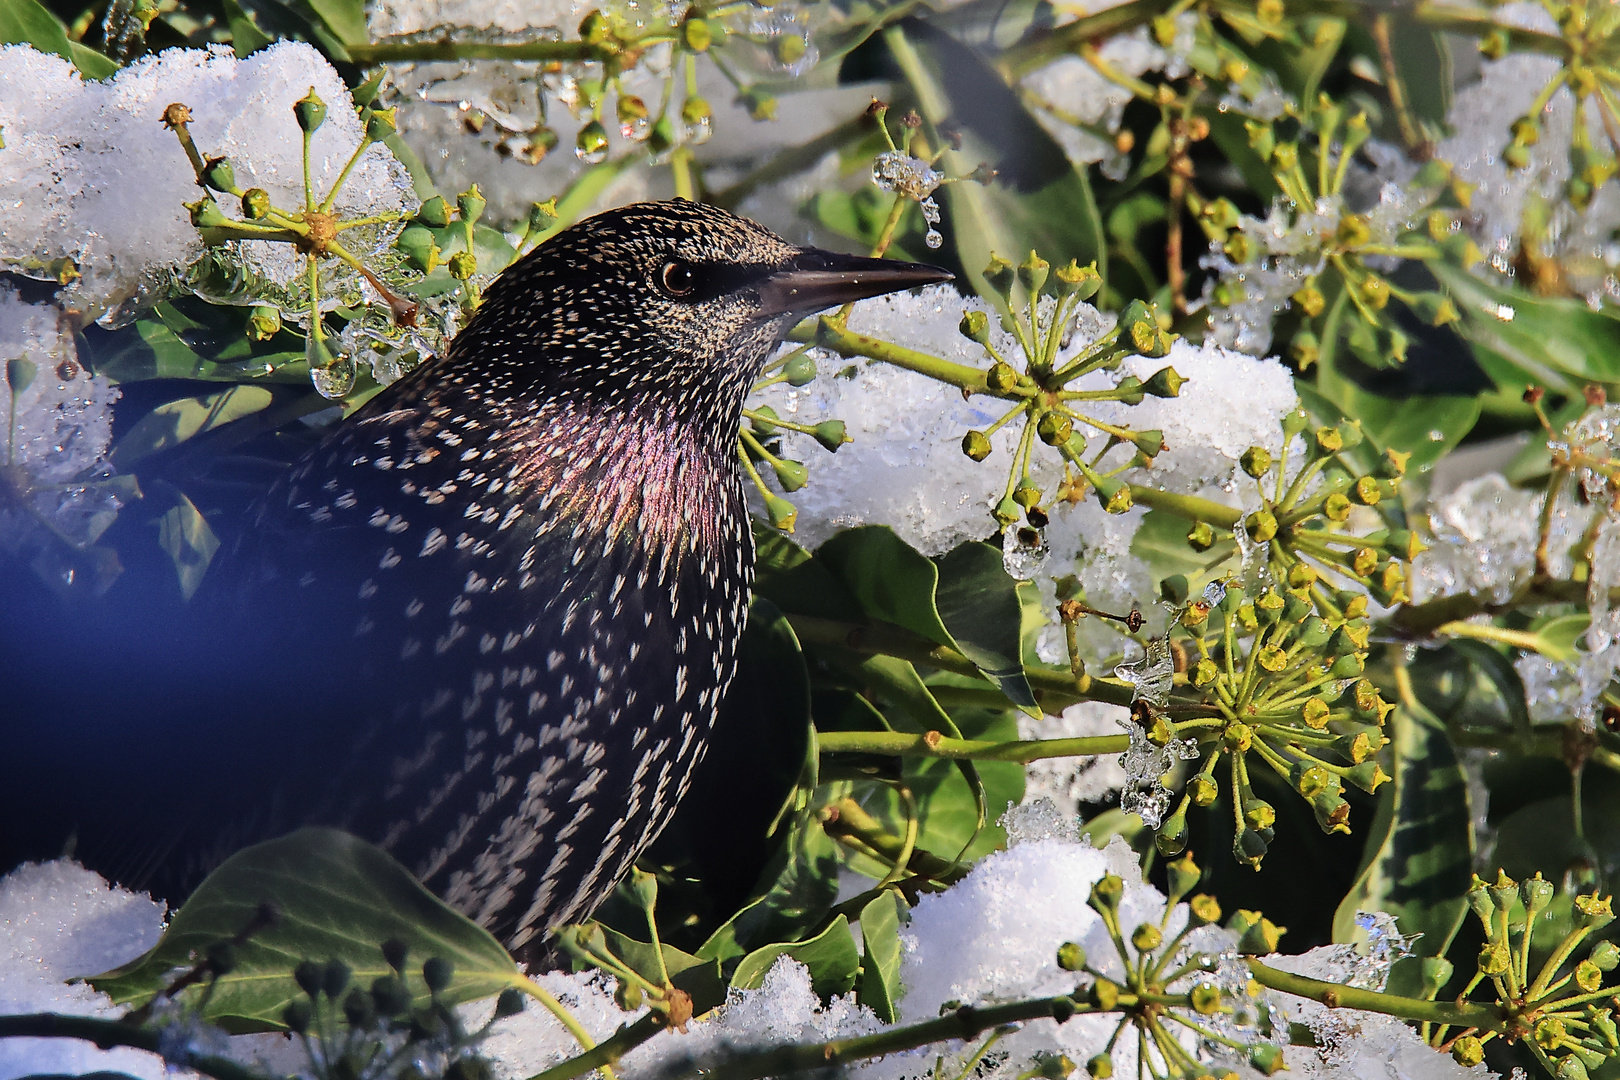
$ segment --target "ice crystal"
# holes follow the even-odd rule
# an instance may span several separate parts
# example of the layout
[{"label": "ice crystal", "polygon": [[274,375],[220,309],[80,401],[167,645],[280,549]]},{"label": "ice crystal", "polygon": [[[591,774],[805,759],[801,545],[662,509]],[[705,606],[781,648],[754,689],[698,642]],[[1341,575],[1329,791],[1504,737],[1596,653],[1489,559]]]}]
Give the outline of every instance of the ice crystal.
[{"label": "ice crystal", "polygon": [[112,435],[112,405],[120,393],[105,377],[92,375],[79,361],[73,336],[62,313],[52,306],[25,304],[13,290],[0,286],[0,493],[0,553],[29,560],[47,580],[72,585],[87,566],[81,555],[111,525],[122,504],[121,489],[109,481],[113,471],[105,459]]},{"label": "ice crystal", "polygon": [[1145,727],[1133,721],[1123,720],[1117,723],[1128,732],[1129,745],[1120,762],[1127,778],[1121,792],[1120,810],[1139,815],[1148,828],[1158,829],[1173,793],[1163,783],[1164,776],[1180,761],[1197,759],[1200,753],[1195,739],[1172,739],[1166,746],[1158,746],[1149,739]]},{"label": "ice crystal", "polygon": [[1050,799],[1045,797],[1029,798],[1026,791],[1026,800],[1020,805],[1011,807],[997,820],[1007,833],[1009,847],[1036,840],[1057,839],[1073,842],[1078,840],[1080,819],[1077,814],[1066,812]]},{"label": "ice crystal", "polygon": [[1543,494],[1514,488],[1501,475],[1493,473],[1468,481],[1430,506],[1428,519],[1432,536],[1429,547],[1414,560],[1409,591],[1418,604],[1452,594],[1476,594],[1498,604],[1505,603],[1533,574]]},{"label": "ice crystal", "polygon": [[1166,705],[1173,680],[1174,662],[1168,635],[1161,638],[1151,638],[1146,645],[1144,658],[1135,662],[1115,667],[1115,675],[1133,686],[1132,702],[1144,702],[1153,707],[1162,708]]}]

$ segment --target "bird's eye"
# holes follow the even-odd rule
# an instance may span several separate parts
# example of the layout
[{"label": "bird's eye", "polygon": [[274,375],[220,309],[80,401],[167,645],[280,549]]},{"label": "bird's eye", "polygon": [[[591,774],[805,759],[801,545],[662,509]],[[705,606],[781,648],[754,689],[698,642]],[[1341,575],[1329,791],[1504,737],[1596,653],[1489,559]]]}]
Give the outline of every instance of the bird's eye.
[{"label": "bird's eye", "polygon": [[696,284],[694,269],[689,263],[679,260],[671,260],[664,263],[658,273],[658,282],[665,293],[673,297],[686,297],[694,291]]}]

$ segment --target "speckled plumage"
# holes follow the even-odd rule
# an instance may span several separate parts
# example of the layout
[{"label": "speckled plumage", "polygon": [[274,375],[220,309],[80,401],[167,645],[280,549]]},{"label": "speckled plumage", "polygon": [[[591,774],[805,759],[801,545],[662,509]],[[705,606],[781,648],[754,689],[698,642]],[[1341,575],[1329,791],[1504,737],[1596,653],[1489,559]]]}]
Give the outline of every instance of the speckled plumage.
[{"label": "speckled plumage", "polygon": [[539,956],[547,929],[587,915],[674,813],[735,671],[752,578],[752,541],[735,453],[743,400],[765,359],[801,314],[823,306],[947,276],[942,271],[797,249],[749,220],[681,200],[612,210],[565,231],[502,273],[452,347],[370,401],[288,470],[257,505],[241,535],[208,572],[221,644],[269,664],[269,675],[178,693],[153,732],[169,742],[160,759],[199,762],[174,770],[202,809],[164,797],[171,821],[146,863],[178,888],[239,845],[311,822],[338,825],[383,846],[454,906],[485,925],[522,956]]},{"label": "speckled plumage", "polygon": [[[316,815],[379,841],[448,901],[520,949],[551,925],[587,914],[668,819],[691,774],[735,665],[752,576],[752,543],[734,457],[742,398],[782,331],[782,319],[757,321],[743,295],[692,306],[660,296],[645,274],[671,255],[693,262],[775,268],[797,251],[756,225],[697,204],[661,204],[601,215],[564,234],[502,275],[451,349],[345,424],[269,493],[236,561],[253,571],[242,610],[262,610],[265,592],[325,593],[294,632],[341,625],[355,638],[363,678],[386,678],[400,703],[362,728],[360,741],[386,744],[385,756],[359,747]],[[375,766],[385,757],[388,775],[378,789]]]}]

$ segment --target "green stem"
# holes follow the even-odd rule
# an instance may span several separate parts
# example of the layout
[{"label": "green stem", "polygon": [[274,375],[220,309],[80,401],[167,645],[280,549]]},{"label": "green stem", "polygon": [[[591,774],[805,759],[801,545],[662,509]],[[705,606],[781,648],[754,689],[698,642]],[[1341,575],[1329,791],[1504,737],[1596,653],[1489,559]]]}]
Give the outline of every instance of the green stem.
[{"label": "green stem", "polygon": [[[964,1006],[938,1019],[855,1038],[818,1043],[782,1046],[734,1055],[712,1066],[694,1064],[677,1076],[679,1080],[701,1076],[706,1080],[753,1080],[806,1070],[820,1070],[948,1040],[968,1041],[1001,1025],[1052,1017],[1055,1009],[1072,1010],[1077,1015],[1103,1011],[1066,997],[1052,997],[983,1008]],[[1119,1006],[1135,1005],[1133,995],[1120,995]]]},{"label": "green stem", "polygon": [[1264,987],[1319,1002],[1331,1008],[1351,1008],[1412,1020],[1454,1025],[1501,1033],[1510,1030],[1512,1022],[1495,1007],[1472,1003],[1459,1004],[1452,1001],[1432,1001],[1398,996],[1300,976],[1271,967],[1250,957],[1247,962],[1252,977]]},{"label": "green stem", "polygon": [[[161,1031],[152,1027],[135,1027],[116,1019],[40,1013],[0,1016],[0,1039],[19,1037],[52,1038],[72,1038],[91,1042],[103,1049],[120,1045],[159,1054]],[[260,1074],[228,1058],[210,1055],[201,1055],[186,1059],[185,1066],[216,1080],[264,1080]]]},{"label": "green stem", "polygon": [[[973,393],[991,394],[986,381],[986,372],[872,337],[847,331],[828,319],[822,319],[810,335],[801,336],[803,324],[789,336],[796,341],[810,340],[847,358],[858,357],[890,363]],[[1032,396],[1034,391],[1021,388],[993,395],[1009,399]]]},{"label": "green stem", "polygon": [[319,206],[319,213],[330,214],[338,193],[365,152],[373,144],[373,140],[368,137],[363,137],[333,183],[326,197]]},{"label": "green stem", "polygon": [[1083,737],[1060,739],[1006,741],[954,739],[932,732],[923,734],[871,731],[830,731],[818,733],[818,748],[823,753],[867,753],[893,756],[967,760],[1026,762],[1051,758],[1123,753],[1129,746],[1128,735]]},{"label": "green stem", "polygon": [[1242,511],[1197,496],[1183,495],[1132,484],[1130,490],[1134,502],[1165,511],[1191,521],[1202,521],[1216,527],[1230,530],[1238,527],[1242,517]]},{"label": "green stem", "polygon": [[664,1029],[663,1017],[659,1013],[651,1012],[634,1023],[621,1027],[613,1036],[586,1052],[564,1061],[528,1079],[531,1080],[570,1080],[599,1069],[606,1073],[609,1066],[617,1062],[625,1053],[647,1041]]},{"label": "green stem", "polygon": [[[977,666],[959,651],[934,644],[898,628],[857,624],[790,613],[789,622],[802,643],[838,646],[865,655],[887,655],[958,674],[982,676]],[[1132,687],[1120,681],[1090,678],[1084,693],[1077,690],[1073,676],[1066,666],[1025,664],[1025,676],[1043,708],[1055,713],[1068,705],[1084,700],[1103,701],[1128,707],[1131,703]]]}]

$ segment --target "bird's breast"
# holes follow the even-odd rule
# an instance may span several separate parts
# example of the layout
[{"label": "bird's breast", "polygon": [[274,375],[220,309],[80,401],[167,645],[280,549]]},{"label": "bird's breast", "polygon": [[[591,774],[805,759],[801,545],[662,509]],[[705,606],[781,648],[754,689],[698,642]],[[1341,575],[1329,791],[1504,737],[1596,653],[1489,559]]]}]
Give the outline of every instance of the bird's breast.
[{"label": "bird's breast", "polygon": [[658,415],[620,414],[559,401],[525,411],[441,397],[364,417],[341,430],[290,473],[258,518],[249,610],[261,612],[318,667],[327,664],[319,713],[328,719],[321,744],[335,761],[319,793],[300,796],[311,817],[334,821],[385,845],[457,907],[521,948],[550,926],[588,911],[667,820],[700,755],[720,700],[733,675],[751,578],[752,549],[739,485],[729,459]]}]

